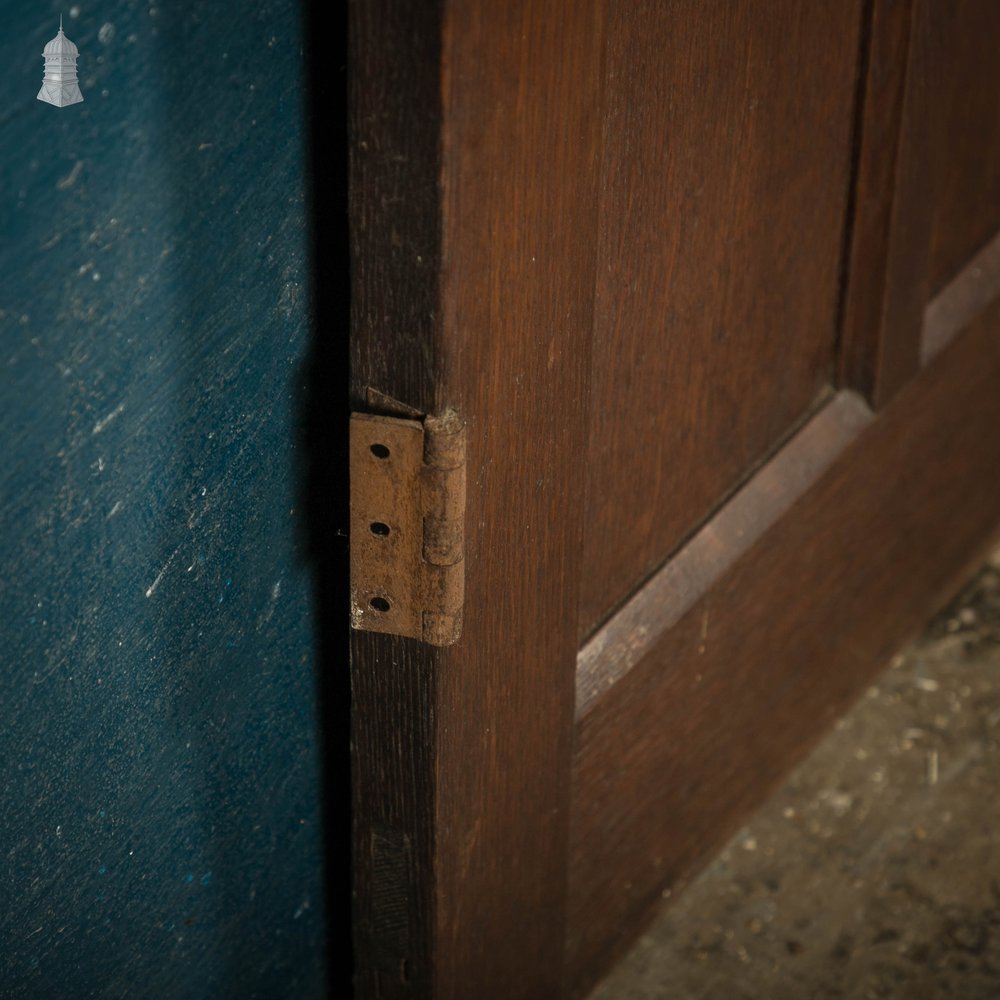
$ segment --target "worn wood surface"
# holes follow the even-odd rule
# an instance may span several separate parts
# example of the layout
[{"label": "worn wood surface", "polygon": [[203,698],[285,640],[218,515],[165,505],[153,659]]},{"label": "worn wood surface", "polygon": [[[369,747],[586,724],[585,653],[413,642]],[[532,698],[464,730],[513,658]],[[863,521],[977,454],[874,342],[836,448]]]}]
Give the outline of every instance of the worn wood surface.
[{"label": "worn wood surface", "polygon": [[917,371],[919,330],[915,324],[887,324],[884,297],[899,172],[912,170],[914,165],[899,162],[900,133],[906,84],[914,0],[870,0],[862,46],[854,191],[851,202],[849,256],[846,262],[844,300],[842,308],[840,354],[838,364],[840,383],[861,392],[874,406],[880,406]]},{"label": "worn wood surface", "polygon": [[[878,410],[918,371],[923,310],[929,296],[928,272],[935,184],[931,147],[934,141],[928,109],[936,97],[926,67],[935,43],[926,30],[921,0],[913,0],[906,54],[905,88],[898,131],[895,182],[879,324],[871,330],[872,355],[876,360],[872,371],[871,402]],[[863,256],[855,265],[863,268],[867,262]]]},{"label": "worn wood surface", "polygon": [[[582,989],[670,882],[675,888],[761,797],[948,588],[996,523],[1000,370],[996,307],[917,371],[929,277],[940,170],[920,158],[942,113],[931,110],[933,40],[916,22],[925,0],[734,4],[612,5],[600,0],[435,1],[355,0],[352,6],[352,404],[363,411],[371,387],[430,414],[454,408],[467,425],[466,599],[463,638],[445,650],[372,634],[352,639],[357,983],[360,996],[553,997]],[[590,634],[581,715],[574,721],[578,642]],[[662,610],[634,590],[661,567],[649,587],[670,590]],[[829,396],[835,380],[868,394],[875,416],[850,392]],[[689,566],[663,562],[690,538]]]},{"label": "worn wood surface", "polygon": [[594,0],[513,0],[500,4],[453,2],[446,26],[445,72],[443,354],[447,360],[436,408],[454,408],[467,422],[466,612],[462,639],[442,654],[437,697],[436,988],[440,997],[555,997],[561,990],[577,604],[584,529],[579,474],[584,457],[590,362],[586,339],[592,324],[601,109],[602,1]]},{"label": "worn wood surface", "polygon": [[591,982],[606,952],[627,941],[665,889],[677,889],[815,741],[895,649],[921,625],[982,552],[1000,517],[1000,302],[996,302],[900,394],[801,499],[581,721],[576,755],[570,893],[569,965],[578,991]]},{"label": "worn wood surface", "polygon": [[570,514],[578,502],[573,470],[583,454],[589,359],[579,332],[591,329],[600,109],[601,4],[530,2],[483,7],[455,2],[435,11],[392,2],[354,4],[352,223],[355,261],[352,388],[358,398],[368,383],[428,412],[454,408],[468,427],[467,608],[463,637],[447,652],[379,636],[354,636],[356,937],[361,995],[558,996],[561,988],[578,565],[583,520]]},{"label": "worn wood surface", "polygon": [[1000,296],[1000,232],[998,232],[927,305],[924,312],[921,347],[921,360],[925,365],[938,353],[994,299]]},{"label": "worn wood surface", "polygon": [[872,413],[857,395],[844,391],[826,403],[764,467],[691,538],[579,651],[576,679],[576,707],[578,719],[600,704],[601,697],[662,641],[667,631],[781,518],[872,419]]},{"label": "worn wood surface", "polygon": [[[879,322],[874,323],[880,242],[864,235],[867,227],[880,221],[878,204],[867,207],[863,197],[866,157],[863,146],[854,250],[850,269],[841,374],[846,383],[867,392],[876,407],[882,406],[934,353],[934,335],[942,331],[933,313],[929,341],[924,332],[924,310],[986,244],[1000,226],[1000,105],[995,98],[996,41],[1000,36],[1000,8],[990,0],[970,0],[957,5],[913,0],[892,202],[891,221],[885,254],[885,277]],[[877,1],[872,53],[877,52],[883,34],[887,42],[903,35],[902,7]],[[878,31],[878,14],[886,8],[885,32]],[[878,117],[878,97],[865,114]],[[894,80],[887,102],[898,99]]]},{"label": "worn wood surface", "polygon": [[804,5],[794,0],[706,4],[687,0],[669,6],[650,1],[608,6],[603,152],[587,484],[587,512],[579,633],[586,635],[656,567],[796,424],[832,376],[843,234],[849,183],[861,4],[857,1]]},{"label": "worn wood surface", "polygon": [[[439,3],[409,4],[393,0],[352,0],[349,8],[350,112],[351,350],[351,409],[366,411],[369,386],[423,412],[432,412],[440,369],[438,348],[440,272],[440,137],[441,11]],[[438,651],[416,640],[359,632],[351,634],[353,829],[355,987],[358,997],[430,996],[433,988],[434,950],[435,704]]]},{"label": "worn wood surface", "polygon": [[926,81],[924,112],[927,120],[925,133],[916,137],[923,147],[911,149],[906,155],[926,159],[933,175],[927,285],[930,295],[935,295],[1000,228],[1000,102],[997,98],[997,55],[1000,36],[1000,5],[993,0],[962,0],[958,4],[932,0],[917,0],[916,28],[922,38],[914,71]]}]

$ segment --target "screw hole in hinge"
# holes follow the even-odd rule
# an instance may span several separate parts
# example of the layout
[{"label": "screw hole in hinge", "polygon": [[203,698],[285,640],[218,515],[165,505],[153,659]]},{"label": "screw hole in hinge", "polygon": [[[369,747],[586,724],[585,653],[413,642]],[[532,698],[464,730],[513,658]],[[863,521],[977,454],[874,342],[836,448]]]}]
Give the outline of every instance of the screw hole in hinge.
[{"label": "screw hole in hinge", "polygon": [[385,459],[389,457],[390,453],[389,448],[384,445],[379,443],[375,443],[370,446],[371,453],[376,457],[380,459]]},{"label": "screw hole in hinge", "polygon": [[390,529],[388,525],[382,522],[374,522],[370,524],[370,529],[371,533],[377,536],[384,537],[390,535]]},{"label": "screw hole in hinge", "polygon": [[389,611],[391,606],[389,601],[383,597],[376,596],[370,600],[370,608],[378,612],[385,612]]}]

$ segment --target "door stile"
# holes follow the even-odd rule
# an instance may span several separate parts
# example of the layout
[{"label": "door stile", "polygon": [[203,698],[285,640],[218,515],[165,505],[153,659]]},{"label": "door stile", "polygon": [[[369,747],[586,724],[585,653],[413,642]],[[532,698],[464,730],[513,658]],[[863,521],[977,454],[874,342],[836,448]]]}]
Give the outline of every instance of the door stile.
[{"label": "door stile", "polygon": [[562,994],[578,604],[582,540],[601,138],[603,0],[522,0],[485,4],[457,0],[449,4],[444,36],[443,253],[443,375],[437,409],[454,408],[467,425],[466,609],[463,638],[442,653],[436,693],[436,990],[439,997],[556,997]]},{"label": "door stile", "polygon": [[[349,110],[351,298],[350,389],[352,410],[366,411],[369,387],[426,413],[432,407],[440,374],[439,332],[440,258],[440,57],[442,12],[440,3],[409,4],[401,0],[352,0],[349,10]],[[416,640],[368,632],[351,632],[351,683],[353,931],[357,997],[419,997],[432,995],[434,960],[434,707],[439,649]]]},{"label": "door stile", "polygon": [[867,30],[863,31],[859,76],[857,151],[851,204],[838,363],[839,385],[861,392],[875,409],[880,409],[919,369],[921,316],[920,305],[930,211],[927,195],[928,171],[924,161],[901,155],[907,137],[920,119],[908,77],[917,33],[913,30],[916,0],[872,0],[865,12]]},{"label": "door stile", "polygon": [[357,0],[352,6],[352,407],[365,410],[369,386],[423,412],[457,411],[467,428],[466,598],[463,636],[446,650],[386,635],[355,633],[352,640],[357,985],[360,996],[555,997],[562,991],[578,593],[596,237],[602,79],[602,2],[527,0],[521,3],[412,5],[396,0]]}]

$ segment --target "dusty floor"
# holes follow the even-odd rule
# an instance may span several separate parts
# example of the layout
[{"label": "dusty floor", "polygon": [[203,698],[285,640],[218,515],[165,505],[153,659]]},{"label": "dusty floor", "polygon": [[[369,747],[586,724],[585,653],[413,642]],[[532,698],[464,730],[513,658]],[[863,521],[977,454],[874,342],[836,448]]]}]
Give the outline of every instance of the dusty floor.
[{"label": "dusty floor", "polygon": [[643,998],[726,1000],[784,1000],[788,998],[875,998],[1000,1000],[1000,550],[967,588],[875,682],[862,700],[696,882],[670,907],[592,995],[591,1000],[637,1000]]}]

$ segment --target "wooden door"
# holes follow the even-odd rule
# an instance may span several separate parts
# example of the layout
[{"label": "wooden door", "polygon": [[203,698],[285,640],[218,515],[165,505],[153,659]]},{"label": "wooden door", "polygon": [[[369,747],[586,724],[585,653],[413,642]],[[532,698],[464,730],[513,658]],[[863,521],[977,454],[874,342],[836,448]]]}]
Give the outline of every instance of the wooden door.
[{"label": "wooden door", "polygon": [[664,897],[678,890],[943,598],[982,551],[1000,521],[1000,325],[998,252],[1000,131],[989,54],[1000,41],[1000,18],[990,1],[875,0],[612,3],[608,0],[441,1],[421,8],[391,0],[354,0],[352,19],[352,405],[368,409],[371,387],[428,414],[457,410],[468,431],[465,632],[453,647],[360,632],[353,635],[356,947],[363,996],[579,996]]}]

